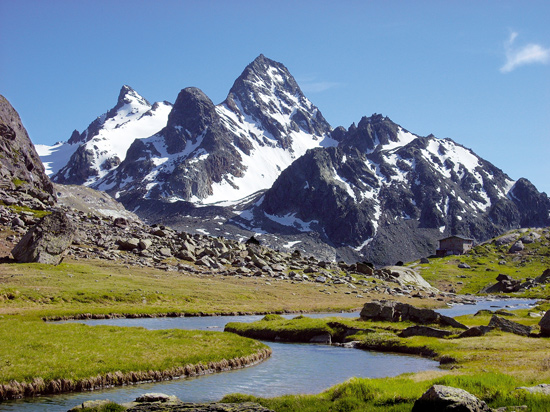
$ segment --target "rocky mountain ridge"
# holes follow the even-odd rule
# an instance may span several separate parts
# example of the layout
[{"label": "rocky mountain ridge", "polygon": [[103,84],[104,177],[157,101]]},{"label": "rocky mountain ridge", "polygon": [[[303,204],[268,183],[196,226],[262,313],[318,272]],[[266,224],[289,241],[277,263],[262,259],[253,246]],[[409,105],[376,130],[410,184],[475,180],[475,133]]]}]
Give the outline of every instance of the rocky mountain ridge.
[{"label": "rocky mountain ridge", "polygon": [[148,137],[162,128],[165,124],[172,105],[165,101],[156,103],[152,105],[129,86],[124,85],[121,89],[115,106],[97,118],[81,133],[74,129],[69,141],[57,143],[53,146],[37,145],[37,149],[44,164],[53,181],[63,184],[91,185],[110,171],[116,168],[124,159],[127,151],[134,140]]},{"label": "rocky mountain ridge", "polygon": [[244,70],[231,89],[226,100],[217,106],[198,88],[186,88],[180,92],[168,119],[166,127],[150,138],[134,142],[129,149],[127,157],[118,168],[92,186],[110,193],[131,209],[139,206],[142,199],[150,199],[174,203],[179,201],[202,205],[223,203],[230,204],[257,192],[269,188],[280,173],[309,148],[337,144],[327,135],[332,130],[317,108],[304,96],[294,79],[285,67],[261,55]]},{"label": "rocky mountain ridge", "polygon": [[338,246],[349,246],[376,264],[406,261],[433,254],[437,246],[436,240],[452,234],[459,234],[479,241],[488,239],[511,228],[547,226],[549,221],[550,200],[525,179],[514,182],[501,170],[449,139],[440,140],[432,136],[422,137],[409,133],[386,117],[375,115],[369,118],[363,118],[357,127],[353,124],[348,131],[335,130],[340,144],[334,148],[311,150],[284,171],[273,185],[256,204],[242,213],[237,221],[248,220],[249,227],[262,227],[267,224],[273,234],[278,224],[296,232],[318,231],[325,242]]},{"label": "rocky mountain ridge", "polygon": [[[514,181],[501,170],[450,139],[415,135],[382,115],[364,116],[356,126],[332,128],[315,107],[303,94],[288,68],[261,55],[247,66],[235,82],[224,102],[216,106],[199,88],[186,88],[180,92],[163,129],[150,137],[134,140],[123,159],[95,181],[87,181],[92,187],[108,192],[130,209],[149,220],[197,233],[207,233],[242,239],[257,233],[271,247],[300,247],[328,260],[368,260],[380,265],[410,260],[434,253],[439,238],[457,234],[482,241],[512,228],[550,225],[550,200],[525,179]],[[58,173],[53,180],[64,180]],[[72,172],[64,169],[69,180]]]}]

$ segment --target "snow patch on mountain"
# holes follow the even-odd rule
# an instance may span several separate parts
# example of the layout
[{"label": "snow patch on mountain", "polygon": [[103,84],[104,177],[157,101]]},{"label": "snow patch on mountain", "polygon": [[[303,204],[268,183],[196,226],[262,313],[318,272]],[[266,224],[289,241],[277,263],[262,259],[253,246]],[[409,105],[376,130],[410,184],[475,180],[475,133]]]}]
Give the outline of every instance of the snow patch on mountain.
[{"label": "snow patch on mountain", "polygon": [[319,223],[317,220],[305,221],[301,219],[297,218],[295,213],[291,213],[284,216],[280,216],[268,214],[264,212],[264,215],[269,219],[284,226],[292,227],[302,232],[310,232],[314,230],[310,226]]},{"label": "snow patch on mountain", "polygon": [[40,144],[35,145],[36,150],[45,168],[46,173],[49,177],[55,174],[63,167],[79,146],[78,144],[69,144],[66,142],[59,142],[51,146]]},{"label": "snow patch on mountain", "polygon": [[[375,146],[375,150],[378,146],[379,150],[388,151],[405,146],[417,138],[417,136],[409,132],[404,130],[399,126],[397,134],[397,139],[394,141],[390,140],[389,143],[383,145]],[[378,141],[380,139],[375,139]]]},{"label": "snow patch on mountain", "polygon": [[[238,99],[233,99],[239,110],[238,114],[224,104],[216,106],[216,110],[224,125],[236,135],[246,137],[251,144],[250,155],[237,148],[246,172],[241,176],[235,176],[227,174],[222,181],[212,184],[212,194],[203,199],[196,199],[197,202],[203,205],[216,204],[223,202],[227,205],[233,204],[252,194],[270,187],[284,169],[309,149],[320,147],[336,146],[338,142],[327,135],[323,136],[308,133],[301,129],[297,131],[292,130],[288,135],[291,143],[289,148],[282,147],[272,134],[265,130],[259,122],[250,115],[244,112],[242,105]],[[297,109],[286,105],[282,101],[270,97],[266,94],[260,93],[271,106],[282,110],[274,110],[270,115],[282,126],[289,129],[291,124],[291,116]],[[298,98],[286,94],[287,98],[298,104]],[[307,100],[306,106],[310,107],[311,103]],[[284,115],[284,110],[290,113]],[[277,76],[273,78],[278,80]]]}]

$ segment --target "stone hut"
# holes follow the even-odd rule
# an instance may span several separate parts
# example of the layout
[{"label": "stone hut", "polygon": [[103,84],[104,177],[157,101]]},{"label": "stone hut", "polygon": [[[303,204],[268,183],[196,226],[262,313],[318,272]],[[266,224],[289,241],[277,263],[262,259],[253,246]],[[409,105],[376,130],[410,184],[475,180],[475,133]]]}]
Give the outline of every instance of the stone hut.
[{"label": "stone hut", "polygon": [[449,237],[439,240],[439,247],[436,252],[436,256],[460,255],[467,253],[473,246],[474,240],[469,238],[454,235]]}]

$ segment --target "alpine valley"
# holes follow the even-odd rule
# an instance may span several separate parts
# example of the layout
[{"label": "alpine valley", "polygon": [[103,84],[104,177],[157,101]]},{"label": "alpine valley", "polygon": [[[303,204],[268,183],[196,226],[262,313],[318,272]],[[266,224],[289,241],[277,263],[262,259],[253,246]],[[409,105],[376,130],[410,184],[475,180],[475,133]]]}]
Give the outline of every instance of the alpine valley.
[{"label": "alpine valley", "polygon": [[501,170],[451,139],[415,135],[381,114],[365,117],[348,128],[331,126],[303,92],[285,66],[260,55],[237,78],[225,101],[216,106],[199,88],[182,89],[174,104],[166,102],[151,104],[128,86],[123,86],[116,105],[81,133],[75,131],[67,142],[50,146],[36,145],[37,150],[53,182],[84,185],[107,192],[145,220],[183,230],[240,239],[254,235],[269,247],[298,249],[326,260],[367,260],[379,265],[411,260],[435,253],[438,239],[451,235],[460,235],[481,242],[514,228],[550,226],[550,199],[525,179],[513,180]]}]

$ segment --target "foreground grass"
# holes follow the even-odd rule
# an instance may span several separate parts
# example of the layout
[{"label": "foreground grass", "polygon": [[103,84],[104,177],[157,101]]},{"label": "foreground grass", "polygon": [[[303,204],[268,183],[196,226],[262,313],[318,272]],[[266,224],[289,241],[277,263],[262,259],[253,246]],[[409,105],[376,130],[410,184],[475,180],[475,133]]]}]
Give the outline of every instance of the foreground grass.
[{"label": "foreground grass", "polygon": [[434,384],[447,385],[464,389],[485,401],[493,408],[515,405],[526,405],[529,412],[547,412],[550,402],[550,396],[529,394],[525,391],[516,389],[522,382],[503,374],[481,373],[467,376],[451,375],[435,378],[431,377],[403,376],[392,378],[377,379],[353,378],[320,394],[310,395],[285,396],[273,398],[261,398],[240,394],[229,395],[223,398],[222,402],[240,402],[251,401],[259,403],[278,412],[289,412],[293,411],[310,412],[350,412],[369,411],[392,412],[410,412],[415,400],[419,398],[428,388]]},{"label": "foreground grass", "polygon": [[104,326],[91,326],[80,324],[49,324],[39,321],[31,321],[14,318],[0,319],[0,340],[2,344],[0,362],[0,383],[8,383],[13,380],[20,382],[30,382],[37,377],[46,381],[61,379],[81,380],[100,374],[116,371],[123,373],[139,371],[164,371],[177,366],[204,364],[248,356],[267,347],[259,342],[227,333],[198,331],[174,330],[148,330],[141,328],[135,328]]}]

